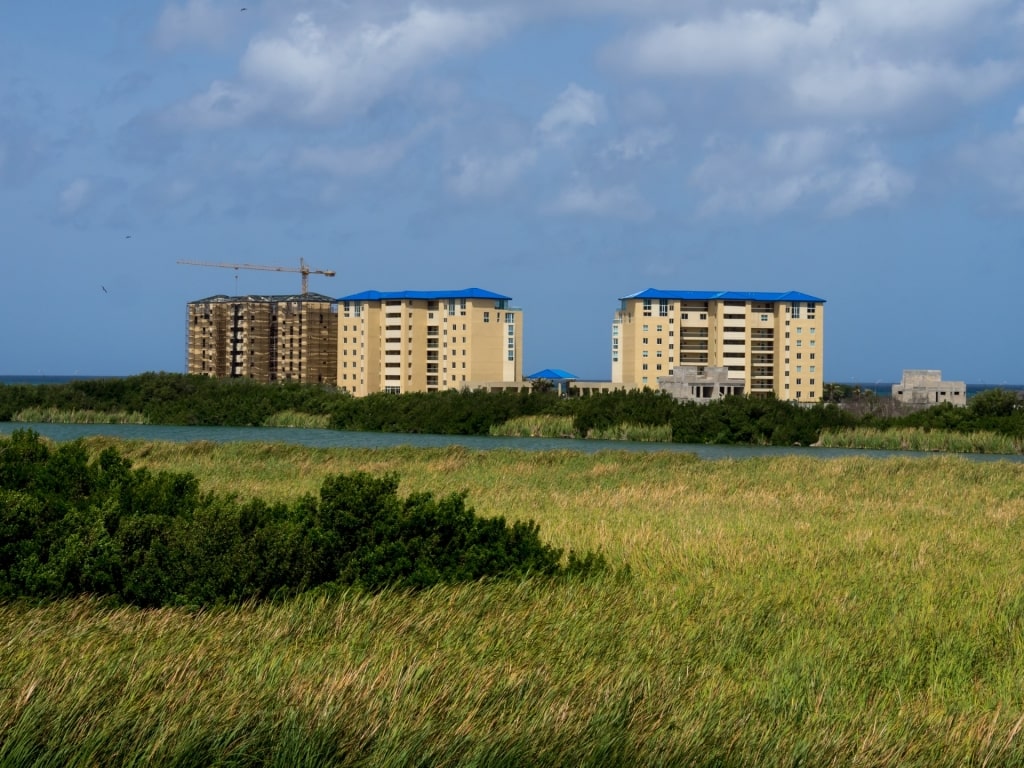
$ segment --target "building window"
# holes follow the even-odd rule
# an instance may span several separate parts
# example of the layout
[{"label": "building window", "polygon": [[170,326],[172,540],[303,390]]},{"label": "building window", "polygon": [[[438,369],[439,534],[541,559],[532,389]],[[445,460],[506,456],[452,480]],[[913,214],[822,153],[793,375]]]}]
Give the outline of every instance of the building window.
[{"label": "building window", "polygon": [[795,319],[800,318],[801,305],[799,302],[795,302],[792,304],[791,317]]},{"label": "building window", "polygon": [[652,299],[643,299],[643,316],[650,317],[652,312]]},{"label": "building window", "polygon": [[666,317],[668,316],[669,305],[668,301],[664,299],[659,299],[659,316]]},{"label": "building window", "polygon": [[700,313],[699,318],[701,320],[706,320],[707,318],[707,313]]},{"label": "building window", "polygon": [[761,314],[760,317],[761,322],[768,322],[769,316],[766,314]]},{"label": "building window", "polygon": [[490,319],[490,315],[489,311],[484,311],[483,316],[483,320],[485,323],[489,323]]},{"label": "building window", "polygon": [[505,322],[510,324],[515,322],[514,321],[514,313],[507,312],[506,314],[505,312]]}]

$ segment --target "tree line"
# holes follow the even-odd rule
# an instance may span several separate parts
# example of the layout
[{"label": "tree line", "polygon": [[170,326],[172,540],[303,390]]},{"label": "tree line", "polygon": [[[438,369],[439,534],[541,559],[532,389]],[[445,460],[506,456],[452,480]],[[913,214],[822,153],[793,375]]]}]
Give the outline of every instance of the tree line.
[{"label": "tree line", "polygon": [[831,388],[831,401],[808,406],[771,398],[729,397],[707,404],[681,403],[664,393],[650,390],[616,391],[581,397],[562,397],[550,390],[489,392],[481,390],[422,392],[397,395],[382,393],[357,398],[333,388],[297,383],[264,384],[242,379],[222,379],[166,373],[148,373],[120,379],[95,379],[43,385],[0,385],[0,421],[11,421],[17,413],[30,407],[142,413],[151,424],[230,426],[259,426],[276,413],[292,411],[328,417],[331,429],[469,435],[487,435],[491,427],[517,417],[541,415],[571,416],[577,435],[621,424],[656,426],[671,424],[673,441],[687,443],[789,445],[814,443],[823,429],[916,427],[966,432],[989,431],[1024,438],[1024,407],[1014,391],[995,389],[976,394],[964,408],[943,404],[908,413],[868,406],[853,408]]}]

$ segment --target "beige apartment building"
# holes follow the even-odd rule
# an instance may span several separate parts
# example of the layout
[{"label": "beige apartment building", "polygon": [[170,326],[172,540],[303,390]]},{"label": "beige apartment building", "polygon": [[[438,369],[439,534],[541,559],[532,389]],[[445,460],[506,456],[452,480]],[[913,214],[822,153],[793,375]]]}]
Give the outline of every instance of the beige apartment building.
[{"label": "beige apartment building", "polygon": [[612,326],[612,382],[639,388],[658,388],[658,377],[666,377],[678,366],[695,367],[697,376],[712,367],[727,369],[730,380],[742,380],[744,392],[753,397],[775,394],[779,399],[808,403],[818,402],[822,395],[824,368],[824,299],[797,292],[767,293],[649,290],[622,298]]},{"label": "beige apartment building", "polygon": [[314,292],[295,295],[253,295],[232,297],[219,295],[191,302],[187,306],[187,373],[224,378],[246,378],[264,382],[294,381],[334,386],[338,369],[338,305],[335,299]]},{"label": "beige apartment building", "polygon": [[379,392],[398,393],[470,388],[501,382],[522,381],[522,310],[512,307],[510,297],[475,288],[448,291],[409,291],[389,292],[367,291],[338,298],[339,312],[337,386],[357,397]]}]

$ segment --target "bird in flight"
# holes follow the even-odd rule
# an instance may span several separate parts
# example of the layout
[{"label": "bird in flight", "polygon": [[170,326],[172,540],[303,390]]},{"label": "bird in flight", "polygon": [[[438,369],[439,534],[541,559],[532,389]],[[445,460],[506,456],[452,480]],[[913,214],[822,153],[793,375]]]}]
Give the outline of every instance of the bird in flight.
[{"label": "bird in flight", "polygon": [[104,293],[108,293],[108,292],[104,285],[103,287],[101,284],[101,287]]}]

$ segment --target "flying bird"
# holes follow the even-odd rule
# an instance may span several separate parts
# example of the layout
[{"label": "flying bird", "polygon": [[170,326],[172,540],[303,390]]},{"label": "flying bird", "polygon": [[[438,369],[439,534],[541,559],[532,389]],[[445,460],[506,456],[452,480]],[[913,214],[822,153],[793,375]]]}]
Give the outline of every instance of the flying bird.
[{"label": "flying bird", "polygon": [[104,285],[103,287],[101,284],[101,287],[104,293],[108,293],[108,292]]}]

